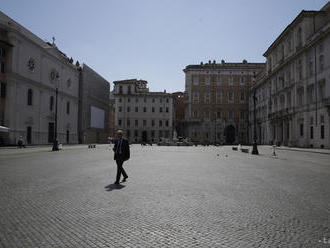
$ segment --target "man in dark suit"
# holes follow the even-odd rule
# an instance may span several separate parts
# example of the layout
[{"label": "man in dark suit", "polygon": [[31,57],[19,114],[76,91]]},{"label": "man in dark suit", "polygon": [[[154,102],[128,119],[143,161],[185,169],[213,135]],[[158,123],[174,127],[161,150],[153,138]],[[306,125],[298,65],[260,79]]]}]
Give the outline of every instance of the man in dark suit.
[{"label": "man in dark suit", "polygon": [[115,184],[119,184],[120,180],[121,174],[123,175],[123,179],[122,182],[125,182],[128,177],[123,167],[123,162],[128,160],[130,157],[130,151],[129,144],[127,140],[123,138],[123,134],[122,130],[118,130],[117,132],[117,136],[118,138],[115,142],[114,149],[113,147],[114,155],[114,160],[116,160],[117,168],[117,172]]}]

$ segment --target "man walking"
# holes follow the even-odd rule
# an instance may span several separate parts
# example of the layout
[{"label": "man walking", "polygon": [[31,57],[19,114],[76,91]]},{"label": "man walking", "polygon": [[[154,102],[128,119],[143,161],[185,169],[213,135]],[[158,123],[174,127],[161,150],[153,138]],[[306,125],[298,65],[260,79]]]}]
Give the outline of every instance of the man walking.
[{"label": "man walking", "polygon": [[128,141],[122,137],[123,135],[122,129],[117,131],[117,135],[118,139],[115,142],[114,149],[113,147],[114,155],[114,160],[116,160],[117,168],[117,172],[115,184],[119,184],[120,180],[121,174],[123,175],[123,179],[122,182],[125,182],[128,177],[123,167],[123,162],[129,159],[130,157],[130,150]]}]

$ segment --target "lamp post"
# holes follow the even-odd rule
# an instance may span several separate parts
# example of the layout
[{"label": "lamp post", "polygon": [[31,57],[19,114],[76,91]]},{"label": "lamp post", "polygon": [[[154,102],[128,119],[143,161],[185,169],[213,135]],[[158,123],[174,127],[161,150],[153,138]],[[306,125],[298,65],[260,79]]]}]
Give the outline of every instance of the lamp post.
[{"label": "lamp post", "polygon": [[253,147],[252,154],[257,155],[259,154],[257,147],[257,143],[256,126],[256,90],[254,89],[253,97],[254,107],[254,132],[253,143]]},{"label": "lamp post", "polygon": [[58,85],[59,75],[56,75],[56,87],[55,104],[55,122],[54,135],[52,151],[57,151],[59,150],[58,146],[57,133],[57,115],[58,99]]}]

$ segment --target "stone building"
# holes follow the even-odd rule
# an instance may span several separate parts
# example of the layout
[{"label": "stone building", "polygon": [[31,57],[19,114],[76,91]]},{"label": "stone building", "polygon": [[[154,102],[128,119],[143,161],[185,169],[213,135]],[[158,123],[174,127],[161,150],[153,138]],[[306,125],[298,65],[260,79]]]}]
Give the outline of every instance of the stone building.
[{"label": "stone building", "polygon": [[79,143],[106,143],[109,136],[109,105],[110,83],[107,81],[96,72],[85,64],[83,64],[80,74],[79,91],[79,121],[78,125],[79,131]]},{"label": "stone building", "polygon": [[[271,45],[264,54],[267,60],[266,71],[256,81],[250,95],[250,119],[253,120],[253,94],[256,96],[257,137],[259,142],[263,144],[272,144],[305,147],[330,147],[330,35],[330,3],[328,3],[319,11],[302,11],[284,30]],[[253,131],[253,121],[251,127]]]},{"label": "stone building", "polygon": [[52,44],[45,42],[0,11],[1,74],[0,72],[1,90],[1,106],[0,110],[1,120],[1,124],[10,128],[7,144],[15,144],[19,136],[23,136],[26,144],[43,144],[52,143],[54,138],[55,107],[56,103],[55,94],[55,89],[58,88],[58,139],[60,143],[78,143],[78,137],[77,127],[78,119],[78,99],[79,73],[78,69],[66,55],[57,48],[54,42]]},{"label": "stone building", "polygon": [[130,142],[157,142],[163,139],[172,139],[173,107],[173,100],[171,94],[165,92],[149,92],[147,85],[147,81],[134,79],[126,80],[114,81],[115,113],[115,129],[122,129],[125,135]]},{"label": "stone building", "polygon": [[221,63],[211,62],[204,64],[203,62],[199,65],[189,65],[184,69],[185,75],[186,110],[185,117],[187,125],[187,135],[193,142],[208,143],[219,143],[223,144],[242,143],[248,143],[248,92],[254,75],[258,74],[264,67],[265,63],[249,63],[245,60],[241,63],[227,63],[222,60]]}]

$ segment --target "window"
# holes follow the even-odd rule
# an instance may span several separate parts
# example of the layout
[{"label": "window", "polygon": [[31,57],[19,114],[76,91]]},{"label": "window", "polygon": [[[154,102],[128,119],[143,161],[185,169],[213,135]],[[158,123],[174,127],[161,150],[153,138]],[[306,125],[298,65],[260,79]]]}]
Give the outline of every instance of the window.
[{"label": "window", "polygon": [[152,120],[151,124],[153,128],[155,125],[155,120]]},{"label": "window", "polygon": [[143,126],[145,127],[147,125],[147,121],[145,120],[143,120]]},{"label": "window", "polygon": [[127,112],[130,112],[130,107],[127,107]]},{"label": "window", "polygon": [[321,73],[324,69],[324,55],[320,55],[322,56],[319,56],[319,70]]},{"label": "window", "polygon": [[205,119],[208,119],[206,120],[210,119],[210,113],[207,109],[205,112]]},{"label": "window", "polygon": [[127,127],[130,127],[130,119],[127,119]]},{"label": "window", "polygon": [[325,99],[325,79],[321,80],[319,82],[319,91],[318,95],[321,100]]},{"label": "window", "polygon": [[122,122],[122,120],[120,119],[118,119],[118,125],[121,126]]},{"label": "window", "polygon": [[138,107],[135,107],[135,112],[138,112]]},{"label": "window", "polygon": [[234,115],[233,112],[234,111],[229,111],[229,119],[232,120]]},{"label": "window", "polygon": [[130,130],[127,130],[127,138],[130,138]]},{"label": "window", "polygon": [[163,112],[163,108],[161,107],[160,106],[159,112],[162,113]]},{"label": "window", "polygon": [[169,111],[169,108],[167,106],[166,108],[166,113],[170,112]]},{"label": "window", "polygon": [[162,130],[159,130],[159,138],[163,137],[163,133]]},{"label": "window", "polygon": [[50,111],[53,111],[54,99],[54,98],[52,95],[50,98],[50,102],[49,107]]},{"label": "window", "polygon": [[155,131],[153,129],[151,132],[151,136],[153,139],[155,135]]},{"label": "window", "polygon": [[159,102],[162,103],[162,98],[161,99],[160,97]]},{"label": "window", "polygon": [[118,108],[118,112],[122,112],[122,107],[120,105]]},{"label": "window", "polygon": [[134,130],[134,136],[137,137],[138,135],[138,130]]},{"label": "window", "polygon": [[198,112],[199,111],[195,110],[193,112],[193,118],[198,118]]},{"label": "window", "polygon": [[170,121],[166,120],[165,125],[167,128],[169,126],[169,122]]},{"label": "window", "polygon": [[138,103],[139,101],[139,99],[137,98],[135,98],[135,102]]},{"label": "window", "polygon": [[135,127],[138,127],[138,120],[135,120]]},{"label": "window", "polygon": [[120,102],[121,104],[122,100],[121,97],[120,99],[119,97],[118,102]]},{"label": "window", "polygon": [[128,97],[127,102],[130,103],[130,98],[129,99]]},{"label": "window", "polygon": [[5,66],[4,62],[1,62],[1,73],[5,73]]},{"label": "window", "polygon": [[153,106],[152,108],[152,112],[154,113],[155,112],[155,108]]},{"label": "window", "polygon": [[198,76],[196,75],[192,75],[192,79],[193,85],[198,85],[199,81],[198,83]]},{"label": "window", "polygon": [[5,49],[4,48],[0,48],[0,57],[5,57]]},{"label": "window", "polygon": [[122,94],[123,92],[123,87],[121,86],[119,86],[119,93]]},{"label": "window", "polygon": [[303,136],[304,134],[304,126],[302,122],[300,125],[300,136]]},{"label": "window", "polygon": [[162,127],[162,123],[163,124],[161,119],[160,121],[159,119],[159,127]]},{"label": "window", "polygon": [[199,83],[205,83],[205,75],[199,75]]},{"label": "window", "polygon": [[324,139],[324,125],[321,125],[321,131],[320,129],[321,133],[320,132],[321,139]]},{"label": "window", "polygon": [[1,83],[1,90],[0,88],[1,92],[1,96],[0,94],[1,98],[6,98],[6,83],[2,82]]},{"label": "window", "polygon": [[143,112],[146,112],[146,107],[144,107],[143,110]]},{"label": "window", "polygon": [[221,111],[219,109],[216,114],[216,118],[219,119],[221,118]]},{"label": "window", "polygon": [[166,99],[166,103],[169,103],[169,99],[167,97]]},{"label": "window", "polygon": [[205,103],[209,104],[210,102],[210,92],[206,92],[205,95]]},{"label": "window", "polygon": [[28,89],[27,98],[27,105],[32,105],[33,103],[33,90],[32,89]]},{"label": "window", "polygon": [[[131,94],[131,85],[129,85],[128,88],[128,94]],[[129,98],[128,97],[128,99],[129,99]]]},{"label": "window", "polygon": [[244,102],[245,100],[245,96],[244,92],[241,92],[240,94],[240,98],[241,102]]},{"label": "window", "polygon": [[297,48],[300,48],[302,45],[302,30],[300,26],[297,32]]},{"label": "window", "polygon": [[312,86],[308,86],[307,93],[307,100],[309,104],[314,102],[314,85],[310,85]]},{"label": "window", "polygon": [[229,91],[228,94],[228,100],[229,102],[233,102],[234,100],[234,96],[232,95],[234,95],[232,91]]},{"label": "window", "polygon": [[310,129],[310,138],[313,139],[313,126],[311,126]]},{"label": "window", "polygon": [[152,103],[155,103],[155,98],[152,98]]}]

